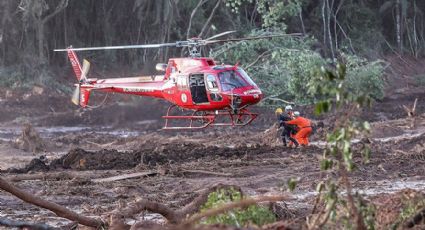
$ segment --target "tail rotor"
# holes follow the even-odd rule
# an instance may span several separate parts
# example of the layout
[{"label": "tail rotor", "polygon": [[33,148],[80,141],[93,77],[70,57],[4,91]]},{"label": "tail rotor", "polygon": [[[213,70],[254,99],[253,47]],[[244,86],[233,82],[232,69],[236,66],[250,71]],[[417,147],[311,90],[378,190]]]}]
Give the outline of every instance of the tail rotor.
[{"label": "tail rotor", "polygon": [[90,94],[90,90],[86,88],[82,87],[82,84],[86,83],[87,79],[87,75],[90,69],[90,62],[85,59],[83,61],[83,66],[81,70],[81,73],[78,84],[77,83],[74,91],[72,95],[71,101],[76,105],[79,105],[83,107],[87,107],[88,101]]}]

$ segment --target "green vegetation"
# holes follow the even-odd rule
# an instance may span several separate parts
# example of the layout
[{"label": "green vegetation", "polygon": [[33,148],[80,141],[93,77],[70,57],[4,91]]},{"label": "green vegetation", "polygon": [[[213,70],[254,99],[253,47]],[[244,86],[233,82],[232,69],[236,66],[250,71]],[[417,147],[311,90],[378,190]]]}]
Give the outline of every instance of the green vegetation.
[{"label": "green vegetation", "polygon": [[[331,60],[323,58],[319,53],[311,50],[311,46],[317,42],[312,38],[281,37],[268,40],[262,40],[245,42],[241,42],[237,44],[228,44],[218,48],[212,52],[212,56],[223,62],[230,62],[237,59],[241,64],[265,92],[270,98],[279,98],[293,101],[299,104],[307,104],[316,102],[325,96],[321,92],[316,90],[323,80],[317,70],[322,66],[332,64]],[[384,83],[383,76],[384,64],[381,60],[371,61],[358,57],[358,56],[341,53],[341,58],[347,66],[347,76],[344,80],[344,84],[347,90],[354,94],[368,94],[375,99],[381,99],[384,94]],[[269,35],[270,31],[254,31],[250,36]],[[277,101],[269,100],[264,103],[273,105]],[[274,34],[279,33],[275,29]]]},{"label": "green vegetation", "polygon": [[[407,55],[423,57],[425,53],[425,1],[389,0],[374,1],[332,0],[309,1],[305,0],[280,1],[276,0],[189,0],[185,1],[165,0],[151,1],[137,0],[125,1],[67,0],[53,1],[5,0],[0,3],[0,14],[2,18],[0,26],[0,84],[9,87],[19,87],[35,84],[49,84],[60,79],[51,71],[71,70],[63,53],[56,53],[51,50],[70,46],[93,46],[171,42],[197,36],[205,38],[224,31],[235,30],[238,37],[297,33],[298,36],[277,37],[253,41],[247,41],[208,47],[203,50],[205,55],[209,53],[221,61],[232,64],[239,62],[264,90],[268,99],[264,101],[263,105],[275,105],[281,99],[292,101],[298,104],[310,104],[321,100],[325,96],[314,90],[320,76],[316,71],[322,66],[334,66],[338,62],[347,65],[346,89],[355,94],[369,93],[372,98],[379,99],[383,97],[384,81],[382,75],[386,64],[378,59],[388,54]],[[80,58],[89,58],[93,64],[93,72],[109,73],[118,71],[153,73],[156,62],[164,62],[170,57],[185,55],[187,51],[174,48],[136,49],[123,51],[87,52],[79,53]]]},{"label": "green vegetation", "polygon": [[[336,106],[337,114],[341,115],[335,123],[335,127],[327,135],[326,140],[327,144],[320,162],[320,169],[330,174],[337,173],[338,177],[331,179],[331,176],[326,180],[319,184],[318,189],[320,193],[319,200],[324,203],[323,210],[309,219],[308,224],[312,226],[320,226],[319,228],[326,226],[344,229],[374,229],[374,207],[366,204],[360,196],[355,196],[352,194],[351,185],[347,175],[357,168],[354,160],[355,154],[363,157],[364,163],[368,162],[370,155],[368,144],[363,143],[361,147],[353,147],[352,139],[357,138],[362,138],[367,137],[370,131],[370,124],[367,122],[353,121],[353,116],[360,108],[370,105],[372,98],[372,94],[364,92],[358,93],[350,89],[349,72],[346,65],[342,64],[338,64],[335,70],[322,68],[320,76],[321,83],[316,90],[326,96],[322,101],[316,104],[316,113],[319,114],[329,112],[332,106]],[[340,189],[345,188],[346,194],[342,197]],[[355,69],[356,66],[349,66]]]},{"label": "green vegetation", "polygon": [[[220,223],[240,227],[245,227],[254,225],[259,226],[269,223],[275,222],[276,218],[274,214],[267,207],[263,207],[258,205],[252,205],[244,209],[236,209],[220,215],[209,217],[206,220],[202,221],[202,224],[213,224]],[[213,208],[220,206],[227,203],[241,200],[242,196],[241,192],[234,189],[221,189],[217,191],[210,193],[208,197],[208,201],[201,207],[201,212]]]},{"label": "green vegetation", "polygon": [[415,194],[412,196],[404,196],[402,200],[403,207],[400,211],[400,213],[398,219],[392,224],[391,229],[399,229],[403,223],[412,219],[414,215],[415,215],[421,210],[425,208],[425,200],[423,195],[419,194]]}]

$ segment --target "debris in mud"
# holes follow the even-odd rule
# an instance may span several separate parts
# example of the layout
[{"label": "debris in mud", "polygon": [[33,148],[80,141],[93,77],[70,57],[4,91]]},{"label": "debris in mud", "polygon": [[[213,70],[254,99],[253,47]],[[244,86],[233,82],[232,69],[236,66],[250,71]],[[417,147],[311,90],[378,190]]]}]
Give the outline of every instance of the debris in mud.
[{"label": "debris in mud", "polygon": [[275,146],[279,144],[280,142],[280,136],[278,132],[278,124],[276,123],[273,125],[262,133],[263,134],[260,134],[258,139],[262,141],[265,144],[272,145],[270,146]]},{"label": "debris in mud", "polygon": [[387,194],[381,195],[373,199],[373,203],[375,203],[377,207],[376,216],[376,220],[379,226],[383,229],[393,228],[394,229],[398,229],[404,226],[406,227],[409,225],[411,226],[416,225],[417,229],[423,229],[425,226],[425,222],[415,221],[413,225],[412,222],[413,218],[425,208],[425,194],[411,189],[407,189],[394,194]]},{"label": "debris in mud", "polygon": [[126,169],[133,168],[140,162],[140,158],[139,154],[132,152],[120,152],[114,149],[110,150],[103,150],[92,152],[77,148],[78,149],[73,149],[67,154],[58,159],[52,161],[50,165],[50,169],[61,168],[65,169],[86,170],[92,170],[99,169],[97,170],[110,169]]},{"label": "debris in mud", "polygon": [[38,152],[44,151],[46,147],[45,143],[38,133],[32,126],[31,124],[27,123],[23,125],[22,133],[19,137],[14,140],[13,144],[16,148],[35,153]]},{"label": "debris in mud", "polygon": [[18,173],[37,172],[45,172],[50,170],[48,169],[50,169],[48,165],[46,165],[46,159],[44,156],[40,156],[42,157],[32,159],[29,164],[28,164],[23,168],[18,169],[16,168],[10,168],[6,170],[5,171],[9,173]]},{"label": "debris in mud", "polygon": [[23,173],[31,171],[42,171],[62,169],[87,170],[97,170],[116,169],[121,170],[134,168],[139,165],[150,167],[175,163],[194,161],[201,159],[206,161],[219,158],[234,158],[247,157],[267,153],[280,152],[279,148],[263,145],[255,145],[236,148],[209,146],[205,146],[200,144],[184,143],[179,145],[173,144],[165,144],[157,146],[142,146],[139,150],[125,151],[119,151],[115,149],[105,149],[98,151],[87,151],[79,148],[70,150],[66,155],[54,160],[49,164],[45,161],[35,159],[28,165],[21,169],[9,169],[8,172]]}]

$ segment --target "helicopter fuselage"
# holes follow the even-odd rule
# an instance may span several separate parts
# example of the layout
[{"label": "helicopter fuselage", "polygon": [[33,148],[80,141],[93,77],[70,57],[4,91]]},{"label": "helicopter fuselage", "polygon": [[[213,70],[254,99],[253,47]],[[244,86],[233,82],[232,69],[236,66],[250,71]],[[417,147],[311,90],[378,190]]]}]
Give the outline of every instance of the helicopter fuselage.
[{"label": "helicopter fuselage", "polygon": [[223,110],[229,108],[236,109],[241,108],[258,103],[262,99],[263,95],[259,88],[245,72],[242,68],[236,66],[224,65],[218,65],[210,58],[175,58],[169,60],[164,75],[123,78],[99,79],[92,79],[88,78],[81,86],[82,89],[126,94],[162,98],[182,108],[199,111]]}]

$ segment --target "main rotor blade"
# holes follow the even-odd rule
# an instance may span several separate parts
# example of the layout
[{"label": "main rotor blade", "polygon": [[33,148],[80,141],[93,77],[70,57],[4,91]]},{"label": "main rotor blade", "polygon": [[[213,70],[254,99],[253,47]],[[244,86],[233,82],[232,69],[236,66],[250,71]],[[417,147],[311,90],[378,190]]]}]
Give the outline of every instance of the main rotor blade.
[{"label": "main rotor blade", "polygon": [[218,34],[215,35],[206,39],[203,39],[206,41],[214,39],[228,34],[234,33],[237,31],[228,31]]},{"label": "main rotor blade", "polygon": [[70,50],[77,51],[84,51],[103,50],[109,50],[128,49],[148,48],[157,48],[174,46],[178,46],[178,43],[164,43],[160,44],[156,44],[138,45],[131,45],[119,46],[115,46],[95,47],[80,48],[76,48],[58,49],[53,50],[55,51],[66,51]]},{"label": "main rotor blade", "polygon": [[303,34],[299,33],[295,33],[291,34],[283,34],[273,35],[259,36],[251,37],[239,38],[229,39],[215,40],[211,40],[205,41],[205,44],[210,44],[224,42],[233,42],[238,41],[253,40],[270,38],[277,37],[294,36],[300,36]]}]

